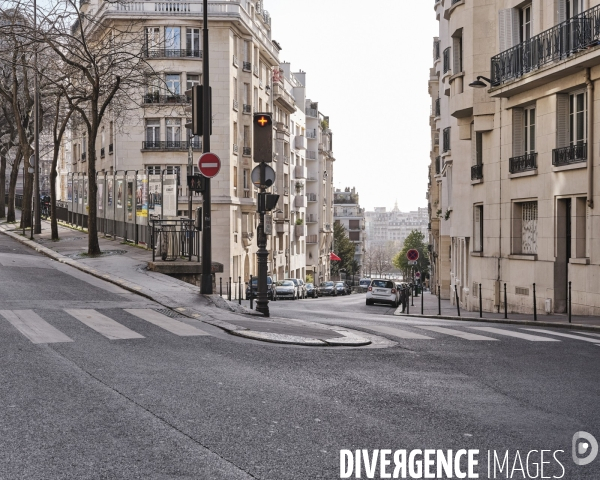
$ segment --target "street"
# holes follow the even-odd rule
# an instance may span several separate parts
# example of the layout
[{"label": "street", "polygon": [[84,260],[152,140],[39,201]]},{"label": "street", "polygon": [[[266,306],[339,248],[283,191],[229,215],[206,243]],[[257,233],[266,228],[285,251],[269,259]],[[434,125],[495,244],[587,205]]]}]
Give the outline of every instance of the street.
[{"label": "street", "polygon": [[[394,317],[392,307],[364,305],[364,295],[270,303],[271,315],[345,326],[383,336],[398,343],[391,348],[328,348],[276,345],[234,337],[211,325],[170,312],[149,300],[47,258],[0,234],[0,393],[0,479],[9,479],[299,479],[340,479],[340,449],[468,449],[510,451],[510,465],[517,449],[524,456],[531,450],[563,450],[557,455],[569,479],[599,479],[600,461],[577,467],[571,460],[571,437],[580,429],[600,438],[600,420],[598,415],[600,335],[549,328],[530,330],[516,326]],[[561,467],[555,461],[546,466],[545,475],[561,477]]]}]

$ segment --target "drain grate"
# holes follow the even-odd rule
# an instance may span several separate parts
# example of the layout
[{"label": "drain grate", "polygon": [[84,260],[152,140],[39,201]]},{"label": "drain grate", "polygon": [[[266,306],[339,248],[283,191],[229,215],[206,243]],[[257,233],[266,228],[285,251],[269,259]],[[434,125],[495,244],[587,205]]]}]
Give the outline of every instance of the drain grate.
[{"label": "drain grate", "polygon": [[186,316],[182,315],[179,313],[169,309],[154,309],[154,311],[155,311],[171,318],[187,318]]}]

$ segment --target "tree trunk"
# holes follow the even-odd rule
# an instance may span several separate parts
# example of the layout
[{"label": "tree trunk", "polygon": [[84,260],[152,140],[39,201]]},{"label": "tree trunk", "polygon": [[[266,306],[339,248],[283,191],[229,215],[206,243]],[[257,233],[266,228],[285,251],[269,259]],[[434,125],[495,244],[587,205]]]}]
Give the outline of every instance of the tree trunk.
[{"label": "tree trunk", "polygon": [[88,150],[88,210],[88,255],[99,255],[101,251],[99,246],[97,224],[97,195],[96,172],[95,164],[96,162],[96,141],[98,132],[98,128],[94,126],[90,132]]},{"label": "tree trunk", "polygon": [[59,151],[59,141],[57,146],[55,145],[51,167],[50,178],[50,193],[51,235],[51,240],[59,240],[58,231],[57,221],[56,206],[56,202],[57,198],[56,191],[57,167]]},{"label": "tree trunk", "polygon": [[23,156],[23,166],[25,185],[24,183],[21,216],[21,221],[20,228],[28,228],[32,227],[32,207],[33,183],[33,174],[25,173],[28,168],[28,162],[24,160],[30,156]]},{"label": "tree trunk", "polygon": [[21,162],[21,158],[20,154],[17,154],[13,163],[10,176],[9,186],[8,207],[7,218],[7,222],[16,222],[15,206],[15,202],[16,186],[18,178],[19,172],[19,167]]},{"label": "tree trunk", "polygon": [[5,199],[6,193],[6,154],[0,154],[0,218],[5,218],[6,214],[6,197]]}]

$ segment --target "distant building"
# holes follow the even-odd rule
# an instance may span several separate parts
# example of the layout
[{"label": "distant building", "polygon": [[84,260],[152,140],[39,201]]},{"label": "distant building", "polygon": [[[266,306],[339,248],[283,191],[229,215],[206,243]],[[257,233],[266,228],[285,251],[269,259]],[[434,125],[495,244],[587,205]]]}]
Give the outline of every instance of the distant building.
[{"label": "distant building", "polygon": [[336,189],[334,193],[334,222],[339,222],[346,228],[349,239],[355,244],[355,259],[359,265],[363,265],[363,258],[365,250],[365,242],[366,238],[365,225],[365,209],[360,207],[359,200],[359,196],[354,187],[351,189],[346,187],[344,191]]},{"label": "distant building", "polygon": [[428,242],[428,227],[429,217],[427,208],[420,208],[416,211],[405,212],[401,212],[396,203],[391,211],[387,211],[386,207],[375,207],[374,211],[369,211],[365,212],[366,226],[366,234],[368,246],[393,244],[399,248],[403,245],[405,239],[412,230],[417,230],[421,232],[425,235],[425,241]]}]

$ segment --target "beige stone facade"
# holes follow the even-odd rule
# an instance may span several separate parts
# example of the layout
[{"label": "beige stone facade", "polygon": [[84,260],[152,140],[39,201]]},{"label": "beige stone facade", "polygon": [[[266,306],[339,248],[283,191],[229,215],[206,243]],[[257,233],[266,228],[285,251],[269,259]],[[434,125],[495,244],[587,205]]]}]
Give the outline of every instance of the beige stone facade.
[{"label": "beige stone facade", "polygon": [[353,186],[350,190],[347,186],[344,190],[336,189],[334,193],[334,222],[340,222],[345,228],[350,241],[355,244],[355,252],[354,259],[361,267],[363,264],[363,259],[366,248],[365,213],[365,209],[360,207],[360,201],[359,194]]},{"label": "beige stone facade", "polygon": [[[517,1],[445,0],[434,4],[440,34],[434,40],[434,63],[430,78],[432,145],[428,197],[430,202],[432,283],[441,287],[442,297],[455,299],[455,290],[463,308],[478,309],[480,285],[483,307],[487,311],[503,309],[505,283],[508,312],[532,313],[534,283],[538,313],[564,313],[567,308],[569,284],[572,290],[572,313],[600,315],[600,261],[598,181],[598,94],[596,90],[600,76],[600,31],[596,26],[600,17],[600,1],[534,0],[530,3]],[[486,88],[473,88],[468,85],[480,76]]]}]

